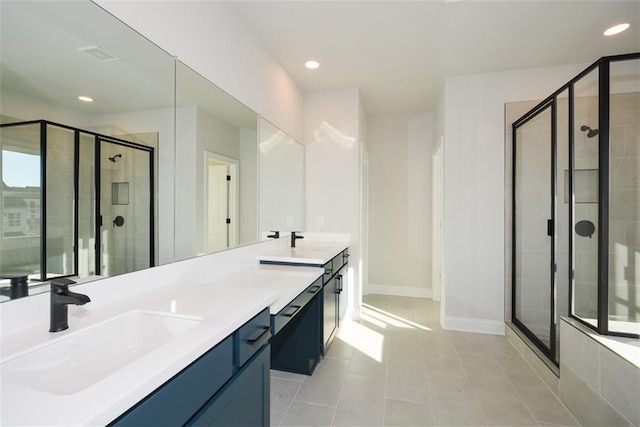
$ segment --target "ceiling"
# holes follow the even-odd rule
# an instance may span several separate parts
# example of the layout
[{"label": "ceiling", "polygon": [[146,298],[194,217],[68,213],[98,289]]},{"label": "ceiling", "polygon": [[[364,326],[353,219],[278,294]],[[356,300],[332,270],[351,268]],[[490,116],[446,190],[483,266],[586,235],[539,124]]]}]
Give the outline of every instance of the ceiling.
[{"label": "ceiling", "polygon": [[[0,86],[5,91],[20,94],[22,98],[84,115],[86,121],[92,115],[97,116],[173,108],[175,102],[179,108],[194,105],[240,127],[255,128],[257,118],[255,113],[184,64],[175,62],[173,57],[91,2],[49,1],[0,1]],[[78,48],[98,46],[119,59],[102,62],[83,53]],[[77,95],[88,95],[96,100],[91,103],[78,102]]]},{"label": "ceiling", "polygon": [[[640,1],[590,0],[552,1],[503,0],[499,1],[472,0],[364,1],[245,1],[233,1],[233,6],[241,18],[304,91],[351,88],[359,87],[365,110],[371,115],[433,111],[445,77],[568,64],[592,63],[602,56],[640,51]],[[632,22],[632,28],[612,38],[601,35],[605,29],[619,22]],[[316,70],[307,70],[303,64],[308,59],[318,60],[321,66]]]}]

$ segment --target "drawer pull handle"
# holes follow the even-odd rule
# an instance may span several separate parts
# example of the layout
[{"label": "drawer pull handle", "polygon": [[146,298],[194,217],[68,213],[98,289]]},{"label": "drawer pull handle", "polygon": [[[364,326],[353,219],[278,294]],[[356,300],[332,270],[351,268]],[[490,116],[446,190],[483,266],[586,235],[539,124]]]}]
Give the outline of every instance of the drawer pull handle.
[{"label": "drawer pull handle", "polygon": [[293,317],[298,311],[301,307],[302,306],[292,306],[290,307],[295,309],[291,312],[282,314],[286,317]]},{"label": "drawer pull handle", "polygon": [[247,344],[254,346],[257,343],[262,339],[265,334],[270,333],[271,328],[267,326],[266,327],[262,327],[262,330],[257,337],[251,339],[247,339]]},{"label": "drawer pull handle", "polygon": [[316,293],[322,288],[322,286],[316,285],[317,286],[313,286],[313,288],[310,288],[308,292],[311,293],[315,294]]}]

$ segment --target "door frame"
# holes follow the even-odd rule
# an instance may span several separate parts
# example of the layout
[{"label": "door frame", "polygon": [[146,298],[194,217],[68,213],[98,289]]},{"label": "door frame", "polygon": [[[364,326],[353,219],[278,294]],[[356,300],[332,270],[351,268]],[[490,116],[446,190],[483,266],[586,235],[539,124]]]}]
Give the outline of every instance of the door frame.
[{"label": "door frame", "polygon": [[441,298],[444,284],[442,279],[443,251],[442,239],[443,229],[444,174],[443,173],[443,137],[441,136],[436,144],[432,153],[432,251],[432,297],[434,301],[441,301]]}]

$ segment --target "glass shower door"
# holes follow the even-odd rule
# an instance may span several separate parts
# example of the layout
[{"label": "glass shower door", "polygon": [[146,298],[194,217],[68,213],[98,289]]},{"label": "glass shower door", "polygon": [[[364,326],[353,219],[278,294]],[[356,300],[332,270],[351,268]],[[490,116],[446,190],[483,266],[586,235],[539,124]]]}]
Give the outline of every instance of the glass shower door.
[{"label": "glass shower door", "polygon": [[153,266],[153,233],[152,196],[153,192],[152,181],[152,151],[133,147],[105,139],[99,139],[99,160],[100,164],[99,189],[100,199],[96,202],[102,219],[98,222],[100,246],[100,275],[112,276],[147,268]]},{"label": "glass shower door", "polygon": [[515,129],[514,160],[514,285],[513,320],[534,341],[552,357],[555,349],[554,247],[554,220],[555,198],[553,135],[553,103],[549,103]]}]

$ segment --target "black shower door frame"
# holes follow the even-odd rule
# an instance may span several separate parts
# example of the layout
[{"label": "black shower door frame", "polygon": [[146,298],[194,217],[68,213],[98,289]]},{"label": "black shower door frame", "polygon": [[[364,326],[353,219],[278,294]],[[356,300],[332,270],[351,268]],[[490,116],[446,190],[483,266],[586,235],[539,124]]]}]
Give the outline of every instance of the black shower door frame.
[{"label": "black shower door frame", "polygon": [[[511,302],[512,322],[551,360],[557,364],[557,321],[556,298],[556,268],[555,258],[556,239],[555,226],[556,221],[557,171],[557,101],[555,97],[547,100],[531,110],[524,116],[512,124],[512,248],[512,298]],[[549,290],[550,298],[549,305],[550,309],[549,318],[549,347],[524,323],[518,318],[516,276],[517,276],[516,245],[518,236],[516,230],[517,208],[516,188],[517,130],[549,109],[551,113],[551,122],[549,139],[551,155],[550,162],[550,182],[549,195],[551,203],[549,215],[550,217],[547,221],[547,236],[551,238],[549,266]]]},{"label": "black shower door frame", "polygon": [[74,183],[73,232],[74,236],[73,257],[73,270],[71,274],[63,275],[57,275],[54,277],[70,277],[78,275],[79,267],[79,180],[80,138],[81,134],[92,136],[94,145],[94,178],[96,195],[95,206],[95,274],[99,275],[101,271],[101,237],[100,229],[101,225],[100,204],[100,155],[101,141],[148,152],[150,173],[149,180],[150,184],[149,229],[149,267],[155,266],[155,187],[154,148],[140,144],[82,129],[46,120],[34,120],[2,124],[0,127],[13,127],[39,124],[40,128],[40,172],[41,196],[40,213],[41,217],[40,234],[40,281],[44,282],[53,278],[47,275],[47,180],[46,176],[47,168],[47,126],[53,126],[74,132]]},{"label": "black shower door frame", "polygon": [[[552,257],[551,268],[551,339],[550,346],[546,346],[536,335],[519,320],[516,308],[516,244],[518,237],[516,233],[516,130],[550,106],[552,106],[552,186],[556,183],[557,121],[557,100],[562,93],[568,93],[569,189],[573,201],[575,197],[575,140],[574,123],[575,119],[574,94],[574,85],[594,70],[598,69],[598,127],[599,131],[598,162],[598,249],[597,262],[598,266],[597,281],[597,326],[587,322],[574,312],[575,279],[574,270],[574,240],[573,225],[575,213],[575,203],[570,204],[568,215],[569,224],[568,253],[569,316],[599,334],[635,338],[640,335],[613,331],[609,330],[609,261],[608,256],[609,234],[610,142],[610,64],[614,62],[640,59],[640,52],[600,58],[512,124],[512,215],[512,268],[511,281],[512,295],[511,299],[512,321],[554,364],[559,365],[555,337],[556,307],[557,299],[555,283],[555,253]],[[552,192],[552,217],[550,221],[550,230],[555,238],[556,195]],[[555,240],[550,249],[555,252]]]}]

